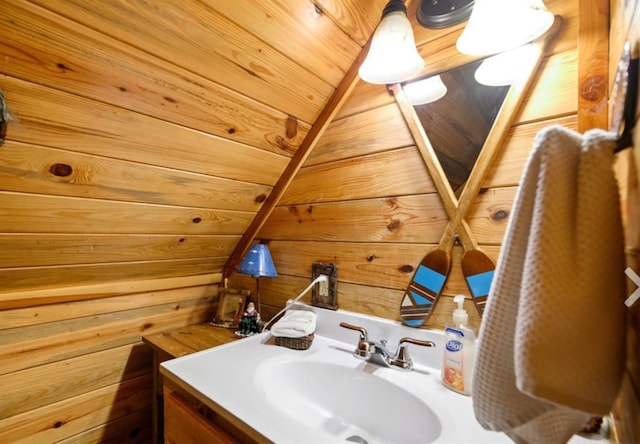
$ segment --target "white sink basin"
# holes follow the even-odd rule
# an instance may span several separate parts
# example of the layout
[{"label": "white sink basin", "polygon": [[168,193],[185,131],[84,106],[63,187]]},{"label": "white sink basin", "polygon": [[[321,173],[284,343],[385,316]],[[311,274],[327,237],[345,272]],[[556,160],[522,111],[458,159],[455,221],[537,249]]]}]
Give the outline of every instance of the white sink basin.
[{"label": "white sink basin", "polygon": [[[271,442],[279,444],[377,443],[507,444],[512,442],[506,435],[485,430],[476,422],[470,398],[446,389],[441,381],[439,368],[444,340],[442,333],[406,327],[394,322],[343,311],[313,309],[319,315],[315,338],[309,350],[293,350],[276,345],[268,332],[162,363],[161,370],[164,377],[188,390],[213,410],[243,427],[257,442]],[[387,339],[393,349],[401,337],[407,336],[435,342],[435,348],[409,346],[415,369],[409,372],[383,367],[357,359],[352,355],[359,334],[338,326],[343,321],[366,328],[371,340]],[[573,437],[570,444],[588,442],[582,438]]]},{"label": "white sink basin", "polygon": [[350,367],[329,363],[295,359],[289,361],[264,364],[258,369],[259,381],[272,408],[311,428],[328,434],[338,440],[372,444],[377,442],[410,443],[431,443],[441,434],[441,422],[426,403],[407,391],[358,367]]}]

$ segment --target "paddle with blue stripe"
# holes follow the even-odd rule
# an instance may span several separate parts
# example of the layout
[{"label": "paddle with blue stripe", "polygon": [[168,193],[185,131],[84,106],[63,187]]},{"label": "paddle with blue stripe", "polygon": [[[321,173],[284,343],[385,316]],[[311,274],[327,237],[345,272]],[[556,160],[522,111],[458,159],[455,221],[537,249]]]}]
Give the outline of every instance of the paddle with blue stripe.
[{"label": "paddle with blue stripe", "polygon": [[402,322],[411,327],[420,327],[425,323],[433,312],[447,279],[451,264],[450,251],[452,244],[447,245],[447,240],[443,238],[437,248],[426,255],[418,266],[406,290],[401,303],[400,312]]},{"label": "paddle with blue stripe", "polygon": [[476,247],[465,251],[461,263],[463,274],[478,312],[482,315],[484,311],[494,274],[495,270],[495,264],[484,252]]},{"label": "paddle with blue stripe", "polygon": [[[390,86],[400,110],[414,139],[417,148],[433,180],[434,185],[450,220],[440,241],[439,248],[425,257],[420,265],[430,269],[431,273],[426,273],[425,286],[415,282],[415,276],[403,298],[401,308],[402,320],[410,326],[421,326],[433,311],[446,280],[441,278],[448,274],[451,260],[449,253],[455,235],[459,238],[465,251],[461,263],[463,274],[480,315],[484,310],[495,267],[493,262],[478,246],[465,219],[465,215],[477,196],[485,175],[501,144],[488,135],[458,200],[440,163],[433,147],[414,108],[399,84]],[[446,268],[438,261],[446,255]],[[450,241],[450,246],[448,250],[442,246]],[[418,287],[422,292],[411,292]],[[414,317],[410,317],[410,313],[419,313]],[[416,275],[421,271],[419,266]]]}]

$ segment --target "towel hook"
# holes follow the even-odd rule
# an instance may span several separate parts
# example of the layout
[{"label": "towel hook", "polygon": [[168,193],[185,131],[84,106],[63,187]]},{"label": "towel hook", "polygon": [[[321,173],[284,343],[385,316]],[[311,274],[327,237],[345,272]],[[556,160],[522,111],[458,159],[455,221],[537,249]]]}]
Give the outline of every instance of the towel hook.
[{"label": "towel hook", "polygon": [[631,45],[627,40],[623,49],[623,54],[618,65],[613,93],[612,128],[618,135],[617,143],[614,152],[618,152],[624,150],[632,145],[632,137],[635,124],[635,116],[637,111],[638,91],[638,84],[639,82],[638,73],[640,62],[636,47],[634,56],[631,55]]}]

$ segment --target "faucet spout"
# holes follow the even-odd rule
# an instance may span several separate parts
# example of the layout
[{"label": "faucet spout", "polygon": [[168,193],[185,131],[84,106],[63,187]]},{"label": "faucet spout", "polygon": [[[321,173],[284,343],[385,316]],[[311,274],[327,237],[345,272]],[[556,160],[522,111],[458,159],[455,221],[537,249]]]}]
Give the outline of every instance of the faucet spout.
[{"label": "faucet spout", "polygon": [[397,351],[393,355],[386,347],[387,340],[373,341],[369,340],[366,330],[362,327],[356,326],[342,322],[338,325],[345,328],[360,332],[360,337],[353,354],[354,357],[386,367],[395,367],[404,370],[413,370],[413,365],[407,346],[411,344],[430,347],[436,346],[433,342],[420,340],[412,338],[402,338],[399,342]]}]

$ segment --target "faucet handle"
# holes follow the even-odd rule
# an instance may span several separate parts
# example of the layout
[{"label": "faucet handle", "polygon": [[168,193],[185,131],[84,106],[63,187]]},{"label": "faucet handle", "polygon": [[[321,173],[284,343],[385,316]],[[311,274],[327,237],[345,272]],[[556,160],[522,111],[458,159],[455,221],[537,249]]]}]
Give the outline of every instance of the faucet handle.
[{"label": "faucet handle", "polygon": [[368,339],[368,335],[366,329],[362,327],[346,323],[347,322],[342,322],[338,325],[344,328],[352,330],[357,331],[360,333],[360,341],[367,341]]},{"label": "faucet handle", "polygon": [[413,367],[413,363],[410,357],[408,348],[408,344],[412,344],[417,345],[428,347],[435,347],[435,343],[431,341],[422,340],[406,337],[399,340],[397,352],[394,359],[395,365],[407,370],[411,370]]}]

